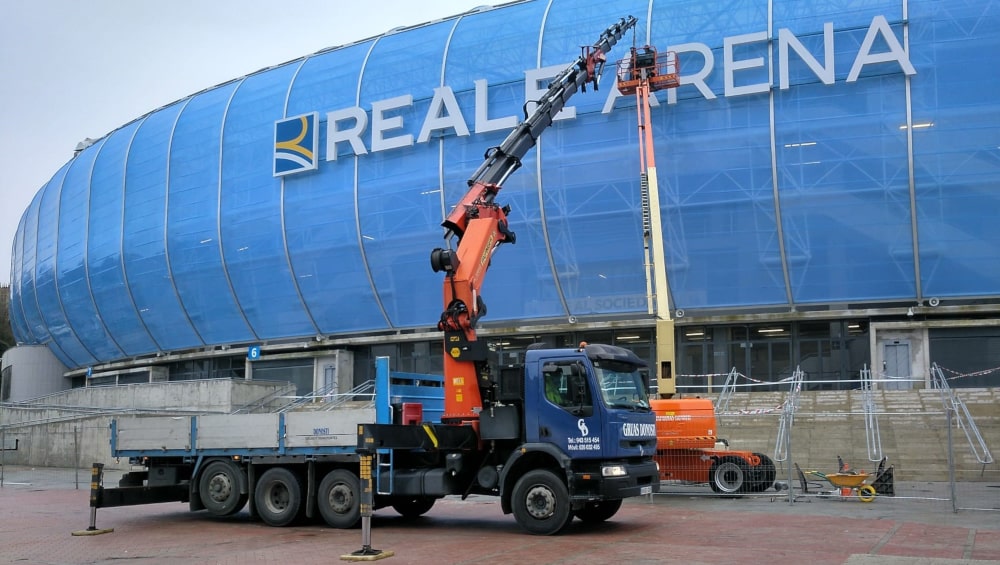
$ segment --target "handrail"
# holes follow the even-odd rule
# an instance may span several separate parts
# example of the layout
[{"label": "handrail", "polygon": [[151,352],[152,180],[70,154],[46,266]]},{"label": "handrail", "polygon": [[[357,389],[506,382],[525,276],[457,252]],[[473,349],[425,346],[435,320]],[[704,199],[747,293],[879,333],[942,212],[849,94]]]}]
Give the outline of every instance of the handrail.
[{"label": "handrail", "polygon": [[874,394],[874,383],[871,372],[866,363],[860,373],[862,383],[863,399],[863,405],[865,416],[866,440],[868,458],[870,462],[878,462],[883,459],[883,455],[880,431]]},{"label": "handrail", "polygon": [[932,381],[941,391],[945,410],[952,410],[955,415],[955,425],[965,433],[972,452],[979,462],[985,466],[994,462],[992,455],[972,416],[963,400],[956,395],[949,385],[941,369],[937,363],[932,363]]},{"label": "handrail", "polygon": [[738,374],[735,367],[733,367],[727,376],[721,392],[716,400],[716,412],[728,412],[730,403],[732,396],[735,391]]},{"label": "handrail", "polygon": [[799,396],[801,392],[805,374],[798,365],[790,380],[789,393],[784,402],[777,435],[773,460],[777,462],[782,462],[788,460],[788,446],[795,413],[798,408],[799,402]]}]

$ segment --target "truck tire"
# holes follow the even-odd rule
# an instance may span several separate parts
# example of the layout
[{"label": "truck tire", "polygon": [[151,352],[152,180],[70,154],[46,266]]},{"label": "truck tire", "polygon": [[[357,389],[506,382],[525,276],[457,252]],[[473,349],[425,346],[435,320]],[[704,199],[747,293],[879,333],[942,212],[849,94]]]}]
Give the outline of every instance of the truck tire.
[{"label": "truck tire", "polygon": [[297,476],[287,469],[280,467],[274,467],[263,473],[256,486],[254,496],[257,513],[264,522],[270,526],[281,527],[289,525],[296,521],[302,507],[302,490],[300,482]]},{"label": "truck tire", "polygon": [[240,492],[241,486],[245,481],[242,476],[242,470],[232,462],[220,460],[216,460],[209,463],[201,473],[198,485],[200,500],[208,513],[217,516],[228,516],[239,512],[245,505],[248,499],[248,494]]},{"label": "truck tire", "polygon": [[360,479],[352,472],[342,469],[336,469],[329,472],[320,483],[317,494],[317,505],[324,520],[330,527],[341,529],[351,528],[358,524],[360,519],[361,495]]},{"label": "truck tire", "polygon": [[412,497],[414,498],[397,499],[393,501],[392,506],[395,511],[405,518],[411,519],[420,517],[429,511],[435,503],[436,499],[432,497]]},{"label": "truck tire", "polygon": [[744,487],[746,474],[744,471],[745,465],[742,459],[735,457],[722,457],[713,462],[709,472],[709,480],[712,490],[717,493],[724,494],[738,494]]},{"label": "truck tire", "polygon": [[586,503],[585,507],[574,512],[575,516],[585,523],[598,523],[606,521],[615,515],[622,506],[622,499],[616,500],[592,501]]},{"label": "truck tire", "polygon": [[551,535],[559,533],[572,521],[571,503],[566,485],[553,473],[547,470],[534,470],[528,472],[517,481],[514,487],[512,497],[512,507],[514,516],[518,524],[527,532],[536,535]]}]

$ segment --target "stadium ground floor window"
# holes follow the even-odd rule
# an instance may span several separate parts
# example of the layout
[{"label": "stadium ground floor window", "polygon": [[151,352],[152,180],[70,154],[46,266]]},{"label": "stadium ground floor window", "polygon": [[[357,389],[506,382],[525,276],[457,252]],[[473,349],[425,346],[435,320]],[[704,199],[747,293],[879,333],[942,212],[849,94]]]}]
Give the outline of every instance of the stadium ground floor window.
[{"label": "stadium ground floor window", "polygon": [[302,396],[314,391],[314,367],[315,363],[312,357],[307,358],[283,359],[255,361],[253,368],[253,380],[284,381],[293,383],[296,387],[296,394]]},{"label": "stadium ground floor window", "polygon": [[1000,326],[980,326],[974,327],[930,328],[928,334],[930,360],[939,365],[952,388],[979,387],[991,387],[1000,386]]},{"label": "stadium ground floor window", "polygon": [[786,380],[799,368],[803,371],[807,390],[833,390],[855,388],[861,369],[870,362],[867,321],[837,320],[832,321],[810,321],[710,326],[681,326],[677,332],[678,391],[682,393],[718,392],[724,384],[730,371],[735,369],[740,376],[738,382],[740,391],[760,391],[787,390]]}]

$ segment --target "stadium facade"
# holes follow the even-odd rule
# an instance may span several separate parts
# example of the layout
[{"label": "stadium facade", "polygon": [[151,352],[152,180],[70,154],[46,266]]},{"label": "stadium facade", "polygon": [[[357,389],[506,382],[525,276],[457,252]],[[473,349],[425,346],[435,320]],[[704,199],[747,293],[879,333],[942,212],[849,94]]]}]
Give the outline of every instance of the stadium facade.
[{"label": "stadium facade", "polygon": [[[623,58],[632,42],[678,53],[682,86],[660,93],[653,114],[662,220],[652,228],[666,251],[646,261],[635,101],[614,91],[614,65],[607,66],[600,91],[577,94],[501,191],[498,201],[509,204],[517,243],[497,252],[483,293],[490,312],[481,326],[502,363],[516,362],[528,343],[572,344],[581,339],[622,343],[653,362],[658,344],[675,343],[678,386],[709,387],[733,366],[753,382],[776,382],[800,365],[815,388],[847,388],[865,366],[889,376],[923,378],[933,361],[962,375],[957,387],[1000,383],[988,369],[1000,365],[1000,223],[994,219],[1000,207],[1000,77],[990,62],[1000,50],[1000,5],[988,0],[836,0],[820,3],[791,0],[673,1],[552,1],[513,2],[419,25],[323,51],[210,88],[138,118],[79,150],[38,192],[21,219],[13,245],[11,307],[14,336],[25,346],[45,345],[67,367],[59,386],[215,377],[289,378],[305,390],[319,386],[332,365],[362,381],[375,355],[391,355],[398,370],[440,370],[441,277],[429,269],[429,251],[442,245],[440,221],[466,190],[466,180],[520,118],[528,103],[608,25],[628,14],[639,18],[636,34],[620,42],[612,57]],[[670,297],[652,295],[646,280],[658,268],[666,274]]]}]

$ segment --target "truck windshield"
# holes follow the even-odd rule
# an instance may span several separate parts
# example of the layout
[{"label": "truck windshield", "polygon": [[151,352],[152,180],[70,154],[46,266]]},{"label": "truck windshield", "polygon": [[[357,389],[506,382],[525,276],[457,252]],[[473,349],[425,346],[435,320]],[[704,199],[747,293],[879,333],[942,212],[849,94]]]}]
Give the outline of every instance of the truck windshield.
[{"label": "truck windshield", "polygon": [[637,366],[632,364],[618,361],[595,360],[594,365],[602,396],[606,404],[610,407],[624,408],[634,410],[649,410],[650,406],[644,384]]}]

